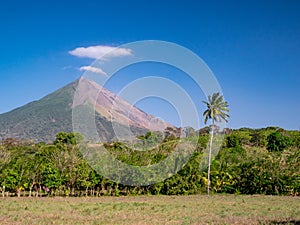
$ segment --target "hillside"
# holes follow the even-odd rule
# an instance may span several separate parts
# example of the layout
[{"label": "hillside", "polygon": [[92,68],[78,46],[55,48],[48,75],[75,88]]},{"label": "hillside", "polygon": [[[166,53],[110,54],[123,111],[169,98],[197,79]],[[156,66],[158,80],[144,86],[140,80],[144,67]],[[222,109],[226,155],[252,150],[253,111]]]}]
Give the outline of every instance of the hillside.
[{"label": "hillside", "polygon": [[35,141],[50,141],[54,139],[57,132],[61,131],[65,131],[67,132],[72,131],[72,112],[71,107],[72,101],[72,97],[74,93],[77,82],[74,82],[56,91],[37,101],[32,102],[6,113],[0,115],[0,138],[3,139],[12,137],[22,139],[27,139]]},{"label": "hillside", "polygon": [[75,104],[84,104],[87,102],[95,107],[95,119],[97,130],[101,140],[110,141],[115,139],[115,134],[112,125],[111,119],[114,118],[114,124],[122,128],[128,123],[132,134],[141,135],[150,130],[162,130],[167,126],[172,126],[162,121],[157,119],[153,116],[149,115],[119,98],[114,94],[92,81],[85,79],[80,79],[67,85],[37,101],[32,102],[23,106],[6,113],[0,115],[0,139],[13,138],[31,140],[35,142],[41,142],[39,141],[49,142],[53,141],[57,133],[62,131],[69,132],[73,130],[72,125],[72,108],[78,106],[73,104],[73,98],[77,87],[82,102],[78,102]]}]

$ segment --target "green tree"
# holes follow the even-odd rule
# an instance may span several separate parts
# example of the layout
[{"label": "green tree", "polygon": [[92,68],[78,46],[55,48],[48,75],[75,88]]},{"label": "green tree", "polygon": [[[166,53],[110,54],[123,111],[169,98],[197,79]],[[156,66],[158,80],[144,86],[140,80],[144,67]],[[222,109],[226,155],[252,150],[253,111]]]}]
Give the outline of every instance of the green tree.
[{"label": "green tree", "polygon": [[241,147],[241,142],[238,136],[234,134],[230,134],[232,135],[228,135],[226,138],[226,147],[229,148]]},{"label": "green tree", "polygon": [[2,145],[0,145],[0,174],[3,168],[4,169],[6,165],[10,162],[11,158],[11,153]]},{"label": "green tree", "polygon": [[268,143],[267,144],[267,149],[272,152],[273,151],[281,151],[285,149],[287,147],[291,145],[291,139],[289,137],[285,136],[278,131],[271,133],[267,138]]},{"label": "green tree", "polygon": [[226,113],[229,112],[228,106],[229,106],[227,102],[223,100],[223,96],[219,93],[215,93],[211,96],[208,96],[208,101],[203,101],[204,105],[205,103],[207,108],[203,113],[204,119],[204,124],[206,124],[209,119],[213,122],[210,126],[210,138],[209,147],[208,168],[208,183],[207,192],[209,196],[210,186],[210,173],[211,161],[212,145],[214,133],[215,126],[215,122],[220,122],[224,120],[227,122],[227,118],[230,116]]},{"label": "green tree", "polygon": [[266,136],[265,132],[260,130],[257,130],[253,132],[252,131],[251,136],[250,142],[253,146],[260,147],[265,147],[267,142],[266,137]]},{"label": "green tree", "polygon": [[56,136],[56,138],[54,142],[52,142],[56,145],[63,144],[71,145],[75,145],[83,140],[83,136],[79,133],[69,132],[71,133],[63,132],[59,132]]}]

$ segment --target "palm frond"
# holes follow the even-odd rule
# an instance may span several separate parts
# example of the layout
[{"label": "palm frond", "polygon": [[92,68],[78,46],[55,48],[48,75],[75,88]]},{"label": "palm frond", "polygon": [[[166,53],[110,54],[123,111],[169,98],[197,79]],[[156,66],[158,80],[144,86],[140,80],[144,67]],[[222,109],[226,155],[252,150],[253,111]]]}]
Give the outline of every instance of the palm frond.
[{"label": "palm frond", "polygon": [[220,122],[223,120],[227,122],[228,122],[229,115],[225,113],[230,111],[228,108],[229,106],[227,102],[223,100],[223,96],[218,92],[217,93],[213,93],[213,95],[212,96],[208,96],[208,101],[202,101],[207,107],[203,114],[205,124],[207,123],[208,119],[211,119],[213,124],[216,122]]}]

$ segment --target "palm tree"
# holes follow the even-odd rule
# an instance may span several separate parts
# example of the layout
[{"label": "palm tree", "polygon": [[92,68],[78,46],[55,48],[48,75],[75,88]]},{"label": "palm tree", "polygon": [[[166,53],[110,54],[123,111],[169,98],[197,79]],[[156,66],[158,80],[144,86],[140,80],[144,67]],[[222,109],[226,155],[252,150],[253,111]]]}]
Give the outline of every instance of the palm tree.
[{"label": "palm tree", "polygon": [[204,112],[203,114],[204,118],[204,124],[206,124],[209,118],[210,119],[211,119],[212,123],[210,126],[210,133],[211,131],[210,138],[209,149],[208,168],[208,183],[207,192],[209,196],[210,186],[210,174],[211,164],[212,144],[214,134],[215,122],[219,122],[223,121],[223,120],[227,122],[227,118],[230,116],[225,112],[229,112],[228,106],[227,102],[223,100],[223,96],[218,92],[219,93],[215,93],[211,96],[208,96],[208,101],[204,101],[202,102],[206,104],[207,108]]}]

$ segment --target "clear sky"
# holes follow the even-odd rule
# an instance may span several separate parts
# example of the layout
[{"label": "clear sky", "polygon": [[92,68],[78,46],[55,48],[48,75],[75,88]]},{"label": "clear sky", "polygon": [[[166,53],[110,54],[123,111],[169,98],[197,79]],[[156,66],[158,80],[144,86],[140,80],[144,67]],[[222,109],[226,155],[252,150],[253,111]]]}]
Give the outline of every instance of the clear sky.
[{"label": "clear sky", "polygon": [[[224,95],[230,106],[230,121],[228,126],[232,128],[278,126],[288,129],[300,129],[300,100],[300,1],[295,0],[285,1],[187,1],[141,1],[128,0],[124,1],[55,1],[29,1],[3,1],[0,5],[1,48],[0,53],[0,114],[42,97],[71,82],[81,76],[83,71],[79,69],[90,64],[94,60],[73,56],[69,52],[79,47],[87,47],[100,45],[113,46],[141,40],[162,40],[176,43],[189,49],[201,57],[215,74],[223,90]],[[146,104],[140,104],[144,111],[153,110],[148,113],[157,114],[153,109],[162,107],[150,107]],[[204,106],[201,102],[203,96],[199,96],[198,110],[203,112]],[[165,115],[158,115],[171,122],[174,120],[172,112],[169,119],[166,111]]]}]

